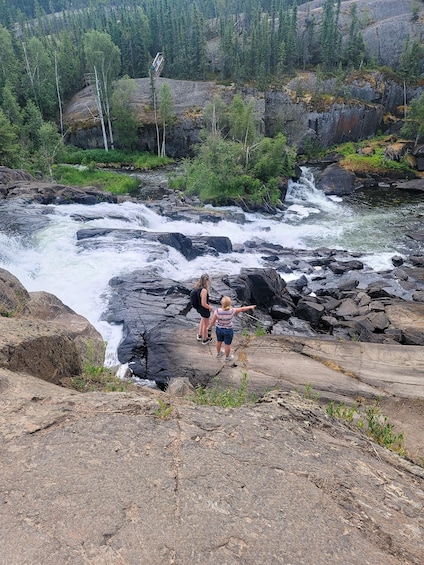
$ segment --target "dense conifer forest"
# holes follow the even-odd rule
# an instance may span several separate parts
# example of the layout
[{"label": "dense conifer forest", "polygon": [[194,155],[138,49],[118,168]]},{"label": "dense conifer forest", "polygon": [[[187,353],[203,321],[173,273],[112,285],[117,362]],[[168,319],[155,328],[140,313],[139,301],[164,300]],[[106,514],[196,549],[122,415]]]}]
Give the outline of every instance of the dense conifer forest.
[{"label": "dense conifer forest", "polygon": [[[298,70],[311,69],[321,73],[340,75],[344,72],[380,63],[366,60],[361,21],[354,2],[350,7],[348,29],[343,39],[339,21],[341,0],[324,0],[320,20],[308,16],[300,34],[298,23],[298,8],[307,2],[300,0],[199,0],[33,0],[0,0],[0,162],[4,165],[17,165],[24,159],[44,152],[44,160],[53,160],[55,143],[64,132],[61,118],[64,104],[87,84],[96,84],[106,122],[114,119],[130,130],[135,118],[124,107],[130,96],[131,85],[129,80],[116,92],[117,79],[148,78],[155,53],[162,53],[166,61],[162,76],[175,79],[198,80],[212,80],[239,85],[250,84],[260,89],[280,86]],[[406,37],[402,58],[396,71],[401,78],[413,82],[420,74],[421,46],[417,40]]]}]

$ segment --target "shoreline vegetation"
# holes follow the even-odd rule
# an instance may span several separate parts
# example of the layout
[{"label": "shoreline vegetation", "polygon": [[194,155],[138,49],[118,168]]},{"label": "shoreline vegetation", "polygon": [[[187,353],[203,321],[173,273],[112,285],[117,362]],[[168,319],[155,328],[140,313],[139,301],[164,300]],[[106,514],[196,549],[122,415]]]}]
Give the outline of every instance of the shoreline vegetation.
[{"label": "shoreline vegetation", "polygon": [[[174,159],[143,152],[130,152],[118,150],[86,150],[74,148],[66,148],[60,157],[61,163],[52,166],[54,182],[81,187],[93,186],[115,194],[136,196],[139,189],[138,173],[160,169],[176,163]],[[413,169],[407,157],[397,161],[386,158],[386,149],[393,141],[391,136],[380,136],[357,143],[349,142],[309,157],[314,162],[325,159],[329,155],[338,155],[338,162],[341,167],[360,177],[375,176],[386,178],[403,176],[407,180],[422,175]],[[256,206],[264,200],[273,205],[278,205],[278,196],[280,192],[279,182],[287,181],[287,175],[274,184],[275,193],[271,195],[272,191],[262,185],[252,176],[246,189],[246,175],[243,179],[245,192],[241,194],[243,187],[238,187],[233,194],[231,190],[224,195],[217,187],[208,187],[205,179],[209,178],[204,169],[205,158],[183,161],[183,173],[178,176],[174,173],[168,176],[170,188],[197,196],[203,204],[222,205],[226,200],[235,202],[240,201],[243,206]],[[228,174],[223,172],[222,178],[228,178]],[[197,182],[200,178],[204,179],[202,183]]]},{"label": "shoreline vegetation", "polygon": [[[52,169],[54,180],[59,183],[74,186],[82,187],[93,186],[115,194],[124,195],[135,195],[139,187],[139,181],[135,175],[139,172],[151,170],[172,164],[174,159],[154,155],[144,152],[129,152],[117,150],[106,151],[101,149],[91,150],[85,150],[73,148],[69,148],[61,154],[61,164],[54,165]],[[124,175],[123,171],[129,173]]]}]

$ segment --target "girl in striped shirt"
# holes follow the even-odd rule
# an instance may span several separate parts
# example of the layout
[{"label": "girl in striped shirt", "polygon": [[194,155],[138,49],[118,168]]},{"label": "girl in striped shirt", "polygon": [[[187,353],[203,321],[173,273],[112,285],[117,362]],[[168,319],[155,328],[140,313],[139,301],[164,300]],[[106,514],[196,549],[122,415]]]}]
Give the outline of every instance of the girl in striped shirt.
[{"label": "girl in striped shirt", "polygon": [[235,357],[231,353],[231,346],[234,334],[233,323],[233,316],[239,313],[255,309],[257,305],[252,305],[235,308],[231,307],[231,298],[225,295],[221,300],[221,308],[218,308],[214,313],[209,325],[209,329],[216,323],[216,337],[217,341],[216,345],[217,355],[218,358],[224,355],[224,352],[221,351],[222,344],[224,343],[225,359],[225,361],[230,361]]}]

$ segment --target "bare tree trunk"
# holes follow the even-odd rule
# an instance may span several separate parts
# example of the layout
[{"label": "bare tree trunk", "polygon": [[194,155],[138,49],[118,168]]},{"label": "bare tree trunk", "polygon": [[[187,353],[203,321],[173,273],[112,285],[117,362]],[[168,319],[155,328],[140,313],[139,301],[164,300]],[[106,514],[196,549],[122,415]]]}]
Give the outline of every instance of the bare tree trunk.
[{"label": "bare tree trunk", "polygon": [[216,106],[214,102],[213,104],[212,119],[211,130],[213,135],[216,135],[217,131],[216,112]]},{"label": "bare tree trunk", "polygon": [[39,107],[39,105],[35,87],[34,78],[35,75],[37,71],[37,66],[35,66],[34,71],[32,74],[31,69],[28,57],[25,43],[22,43],[22,45],[24,53],[26,70],[30,81],[31,87],[33,92],[36,105]]},{"label": "bare tree trunk", "polygon": [[[113,151],[114,147],[114,140],[113,136],[112,125],[110,117],[110,106],[108,93],[107,76],[107,75],[104,69],[103,70],[103,86],[104,90],[105,106],[108,125],[109,137],[111,148]],[[102,67],[105,64],[103,63]]]},{"label": "bare tree trunk", "polygon": [[160,137],[158,119],[158,114],[156,100],[156,92],[155,77],[154,72],[151,68],[150,71],[150,80],[152,92],[152,97],[153,111],[155,116],[156,136],[156,144],[158,148],[158,157],[160,157]]},{"label": "bare tree trunk", "polygon": [[165,148],[166,130],[166,125],[164,121],[163,123],[163,129],[162,140],[162,144],[161,149],[160,156],[164,157],[166,155]]},{"label": "bare tree trunk", "polygon": [[60,130],[62,137],[63,135],[63,112],[62,101],[60,92],[58,71],[57,56],[56,51],[55,53],[55,74],[56,88],[58,100],[59,109],[60,121]]},{"label": "bare tree trunk", "polygon": [[247,143],[248,137],[248,128],[246,128],[244,143],[245,155],[245,165],[247,166],[249,162],[250,154],[249,147]]},{"label": "bare tree trunk", "polygon": [[96,92],[95,97],[101,123],[103,137],[104,147],[105,151],[108,151],[108,142],[107,138],[105,125],[103,112],[100,88],[97,71],[97,67],[94,67],[95,78]]},{"label": "bare tree trunk", "polygon": [[159,128],[157,115],[156,98],[156,94],[154,94],[154,108],[155,122],[156,128],[157,146],[158,156],[160,156],[160,133]]},{"label": "bare tree trunk", "polygon": [[407,109],[406,110],[407,104],[406,87],[406,82],[404,79],[403,83],[404,95],[404,119],[406,119]]}]

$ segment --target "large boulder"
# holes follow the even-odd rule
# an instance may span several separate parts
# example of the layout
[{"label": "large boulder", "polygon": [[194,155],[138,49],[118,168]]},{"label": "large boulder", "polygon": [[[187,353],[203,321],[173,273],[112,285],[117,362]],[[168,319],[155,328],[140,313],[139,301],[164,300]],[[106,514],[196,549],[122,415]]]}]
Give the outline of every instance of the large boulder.
[{"label": "large boulder", "polygon": [[102,337],[90,323],[61,302],[57,297],[45,292],[28,293],[18,280],[6,271],[0,270],[0,366],[15,371],[21,371],[58,385],[63,379],[82,374],[85,364],[101,366],[104,360],[104,346]]},{"label": "large boulder", "polygon": [[6,270],[4,269],[0,269],[0,316],[6,317],[10,317],[16,314],[27,303],[30,298],[29,294],[25,288],[16,277]]},{"label": "large boulder", "polygon": [[0,185],[7,185],[12,182],[17,181],[33,181],[34,179],[31,174],[24,170],[18,169],[11,169],[7,167],[0,166]]},{"label": "large boulder", "polygon": [[331,164],[324,169],[324,171],[318,174],[316,182],[316,187],[327,195],[334,195],[341,196],[353,193],[359,186],[359,182],[354,174],[344,169],[337,164]]},{"label": "large boulder", "polygon": [[261,268],[245,268],[241,270],[239,275],[228,278],[230,288],[235,291],[240,302],[244,303],[255,304],[259,307],[263,308],[267,308],[279,302],[283,295],[286,284],[275,269],[271,268],[259,269]]}]

